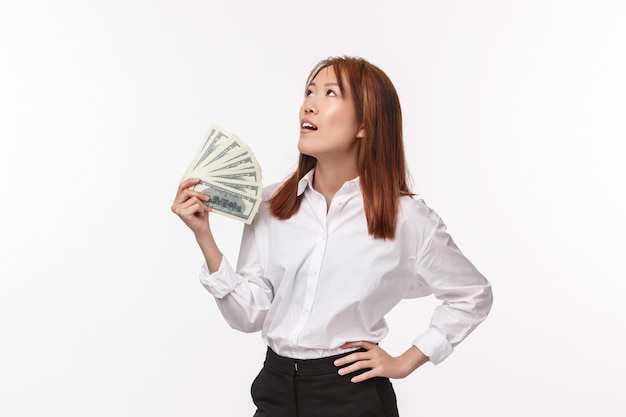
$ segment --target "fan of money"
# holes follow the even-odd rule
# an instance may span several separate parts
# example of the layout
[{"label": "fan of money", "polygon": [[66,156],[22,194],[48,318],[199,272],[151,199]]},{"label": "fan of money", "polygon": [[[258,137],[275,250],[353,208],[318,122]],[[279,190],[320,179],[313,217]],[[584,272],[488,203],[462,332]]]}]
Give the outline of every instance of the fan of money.
[{"label": "fan of money", "polygon": [[212,212],[250,224],[258,211],[262,196],[262,180],[261,167],[249,146],[242,142],[239,137],[217,125],[212,124],[194,158],[185,172],[181,181],[190,178],[200,178],[201,182],[192,188],[210,197],[206,204],[212,208]]}]

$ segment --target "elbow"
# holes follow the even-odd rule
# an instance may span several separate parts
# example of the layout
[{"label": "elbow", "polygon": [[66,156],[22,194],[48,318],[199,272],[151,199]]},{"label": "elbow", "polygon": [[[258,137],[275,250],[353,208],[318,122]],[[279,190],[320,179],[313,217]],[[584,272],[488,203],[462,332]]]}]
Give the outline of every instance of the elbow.
[{"label": "elbow", "polygon": [[474,310],[476,314],[480,317],[481,323],[487,317],[490,312],[493,305],[493,293],[491,284],[485,285],[480,293],[476,295],[475,299]]},{"label": "elbow", "polygon": [[258,322],[252,321],[228,321],[228,323],[232,329],[240,331],[244,333],[252,333],[260,331],[262,328],[263,321]]},{"label": "elbow", "polygon": [[263,325],[267,311],[258,311],[255,313],[240,310],[237,312],[230,311],[228,312],[222,311],[224,317],[231,328],[246,333],[253,333],[262,330]]},{"label": "elbow", "polygon": [[485,302],[487,309],[487,313],[490,311],[493,304],[493,293],[491,285],[488,285],[485,292]]}]

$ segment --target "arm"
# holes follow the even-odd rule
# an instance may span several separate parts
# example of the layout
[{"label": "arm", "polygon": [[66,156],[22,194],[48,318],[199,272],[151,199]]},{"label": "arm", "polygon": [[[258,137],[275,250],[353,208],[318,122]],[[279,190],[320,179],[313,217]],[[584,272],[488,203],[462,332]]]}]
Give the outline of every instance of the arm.
[{"label": "arm", "polygon": [[433,312],[429,329],[414,340],[413,344],[421,349],[435,365],[441,362],[487,317],[493,302],[491,286],[486,279],[464,255],[447,232],[445,224],[435,214],[433,230],[424,247],[420,252],[415,267],[415,285],[428,288],[436,298],[443,302]]},{"label": "arm", "polygon": [[444,223],[436,215],[432,217],[433,227],[416,259],[413,287],[426,289],[443,302],[434,310],[429,329],[413,341],[413,345],[401,355],[396,357],[391,356],[376,344],[363,341],[345,343],[342,348],[364,348],[366,352],[357,352],[346,356],[336,361],[336,367],[346,366],[338,371],[341,376],[365,368],[371,369],[352,378],[352,382],[359,382],[377,376],[393,378],[404,378],[428,361],[438,364],[451,354],[454,348],[485,319],[492,305],[492,294],[490,284],[461,252],[447,232]]},{"label": "arm", "polygon": [[214,238],[210,227],[208,214],[211,210],[205,203],[210,197],[189,188],[198,183],[200,179],[188,179],[180,184],[172,209],[193,232],[204,256],[205,260],[200,276],[201,283],[215,298],[222,314],[231,327],[246,332],[253,332],[261,329],[265,316],[273,298],[273,292],[270,283],[264,279],[257,255],[253,229],[249,225],[245,228],[239,258],[248,260],[248,266],[242,270],[240,274],[235,272],[223,256]]},{"label": "arm", "polygon": [[352,377],[351,382],[356,383],[378,376],[390,378],[403,378],[407,376],[429,360],[416,346],[412,346],[401,355],[396,357],[390,355],[376,344],[364,341],[349,342],[341,346],[345,349],[354,348],[362,348],[367,350],[364,352],[358,352],[347,355],[335,361],[335,366],[342,367],[337,371],[341,375],[345,375],[367,367],[371,369],[356,376]]},{"label": "arm", "polygon": [[184,181],[179,185],[174,202],[171,207],[172,212],[178,215],[185,224],[191,229],[194,234],[206,261],[209,271],[214,272],[218,270],[222,259],[222,254],[217,245],[213,237],[208,219],[208,214],[212,209],[205,204],[209,199],[207,195],[189,188],[201,182],[199,178],[192,178]]}]

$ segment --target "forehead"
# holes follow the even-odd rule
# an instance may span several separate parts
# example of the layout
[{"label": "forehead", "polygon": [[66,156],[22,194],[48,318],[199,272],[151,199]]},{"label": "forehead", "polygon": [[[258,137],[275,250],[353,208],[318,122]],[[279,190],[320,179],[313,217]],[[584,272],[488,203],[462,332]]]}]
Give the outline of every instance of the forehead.
[{"label": "forehead", "polygon": [[334,66],[328,66],[323,68],[315,75],[311,81],[311,83],[316,83],[321,81],[326,82],[332,82],[332,81],[336,82],[338,81],[336,72]]}]

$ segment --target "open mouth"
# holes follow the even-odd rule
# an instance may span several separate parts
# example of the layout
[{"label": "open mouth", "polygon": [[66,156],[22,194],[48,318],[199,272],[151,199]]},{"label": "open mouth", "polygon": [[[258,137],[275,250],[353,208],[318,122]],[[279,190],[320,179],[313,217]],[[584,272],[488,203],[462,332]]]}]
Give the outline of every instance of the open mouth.
[{"label": "open mouth", "polygon": [[302,124],[302,128],[305,129],[314,131],[318,128],[309,122],[303,122]]}]

